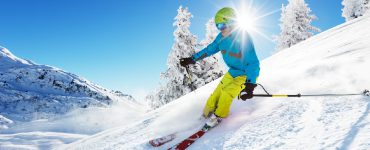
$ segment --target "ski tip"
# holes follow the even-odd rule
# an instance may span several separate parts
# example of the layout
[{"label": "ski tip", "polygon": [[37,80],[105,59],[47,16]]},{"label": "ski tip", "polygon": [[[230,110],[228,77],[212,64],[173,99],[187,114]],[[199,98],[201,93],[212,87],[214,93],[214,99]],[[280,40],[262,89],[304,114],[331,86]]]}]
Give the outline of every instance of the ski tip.
[{"label": "ski tip", "polygon": [[160,143],[155,142],[154,140],[150,140],[149,143],[150,145],[154,147],[158,147],[161,146]]},{"label": "ski tip", "polygon": [[155,139],[149,141],[149,144],[154,147],[159,147],[173,140],[173,138],[174,140],[176,136],[175,134],[171,134],[169,135]]},{"label": "ski tip", "polygon": [[366,96],[370,96],[370,91],[366,89],[363,91],[363,95]]}]

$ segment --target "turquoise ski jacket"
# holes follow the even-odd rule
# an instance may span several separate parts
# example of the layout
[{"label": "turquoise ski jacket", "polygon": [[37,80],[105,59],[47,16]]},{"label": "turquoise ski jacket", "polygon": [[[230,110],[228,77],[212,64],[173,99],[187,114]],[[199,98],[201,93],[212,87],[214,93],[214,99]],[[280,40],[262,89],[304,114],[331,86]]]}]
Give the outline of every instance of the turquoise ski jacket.
[{"label": "turquoise ski jacket", "polygon": [[214,41],[205,48],[192,56],[193,60],[197,61],[221,51],[223,58],[225,62],[229,68],[229,72],[233,78],[239,76],[246,75],[246,83],[251,83],[256,84],[259,75],[260,69],[260,65],[259,60],[256,54],[253,42],[250,36],[247,32],[240,33],[235,31],[223,38],[220,32]]}]

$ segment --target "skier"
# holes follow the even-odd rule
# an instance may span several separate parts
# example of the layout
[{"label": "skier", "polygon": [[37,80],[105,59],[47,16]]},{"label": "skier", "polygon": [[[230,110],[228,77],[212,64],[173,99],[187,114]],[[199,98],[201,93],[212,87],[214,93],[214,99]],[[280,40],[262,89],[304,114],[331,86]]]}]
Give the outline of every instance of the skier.
[{"label": "skier", "polygon": [[217,125],[224,118],[228,116],[233,99],[240,94],[240,98],[244,100],[253,98],[253,91],[256,86],[256,81],[259,75],[260,68],[259,65],[259,61],[254,48],[254,45],[251,38],[247,32],[238,30],[236,26],[236,14],[233,8],[225,7],[218,11],[215,16],[215,23],[217,28],[221,31],[212,43],[202,50],[190,57],[180,59],[180,66],[186,67],[191,64],[193,64],[197,61],[221,51],[224,60],[228,67],[230,68],[207,101],[206,105],[203,112],[203,116],[207,119],[206,125],[211,128]]}]

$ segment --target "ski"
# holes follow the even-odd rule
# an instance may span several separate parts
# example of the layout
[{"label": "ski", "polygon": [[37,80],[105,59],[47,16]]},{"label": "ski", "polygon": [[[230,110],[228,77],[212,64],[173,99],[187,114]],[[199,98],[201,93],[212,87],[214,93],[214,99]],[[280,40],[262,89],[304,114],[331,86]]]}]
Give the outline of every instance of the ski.
[{"label": "ski", "polygon": [[172,134],[158,138],[154,139],[149,141],[149,144],[154,147],[159,147],[175,139],[176,135],[176,133],[174,133]]},{"label": "ski", "polygon": [[[159,147],[169,142],[170,142],[176,138],[176,135],[178,132],[174,133],[158,138],[154,139],[153,139],[149,141],[149,144],[154,147]],[[202,121],[203,119],[203,117],[201,117],[197,120]]]},{"label": "ski", "polygon": [[198,131],[192,135],[190,136],[186,139],[174,146],[168,149],[169,150],[185,150],[187,148],[197,140],[202,137],[205,133],[211,129],[211,127],[206,124],[205,124],[202,129]]}]

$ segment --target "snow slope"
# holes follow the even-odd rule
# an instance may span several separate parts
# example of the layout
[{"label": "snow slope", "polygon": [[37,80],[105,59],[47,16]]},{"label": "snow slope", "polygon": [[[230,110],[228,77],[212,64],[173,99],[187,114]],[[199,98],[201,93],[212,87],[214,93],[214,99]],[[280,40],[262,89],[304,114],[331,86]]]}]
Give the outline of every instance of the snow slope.
[{"label": "snow slope", "polygon": [[[317,97],[295,98],[257,98],[244,102],[235,99],[231,109],[231,114],[219,125],[193,144],[189,149],[365,149],[370,149],[370,98],[362,96],[348,96],[346,97]],[[288,49],[282,51],[263,61],[259,83],[263,84],[271,93],[304,94],[329,93],[360,93],[366,88],[370,88],[370,17],[363,17],[341,25],[317,35]],[[59,149],[154,149],[147,144],[148,140],[175,132],[179,132],[178,138],[158,149],[163,149],[171,147],[200,128],[204,121],[199,119],[203,107],[208,97],[219,82],[217,80],[153,112],[147,114],[138,121],[129,125],[113,128],[64,146]],[[262,93],[261,89],[257,89],[256,93]]]},{"label": "snow slope", "polygon": [[27,60],[21,59],[15,56],[7,49],[0,47],[0,112],[9,118],[17,120],[28,121],[36,119],[44,118],[51,114],[64,114],[76,108],[84,108],[93,106],[104,107],[116,101],[123,100],[134,105],[138,105],[130,95],[126,95],[118,91],[108,90],[90,82],[87,80],[80,77],[57,68],[43,65],[39,65]]},{"label": "snow slope", "polygon": [[132,97],[119,91],[108,90],[74,74],[62,70],[57,68],[44,65],[39,65],[27,60],[22,59],[15,56],[7,49],[0,47],[0,150],[7,149],[50,149],[59,145],[73,142],[106,129],[127,124],[134,121],[146,111],[146,107],[139,103]]},{"label": "snow slope", "polygon": [[14,122],[12,120],[8,120],[10,119],[3,117],[5,116],[0,115],[0,130],[3,129],[8,129],[8,125],[12,124]]}]

